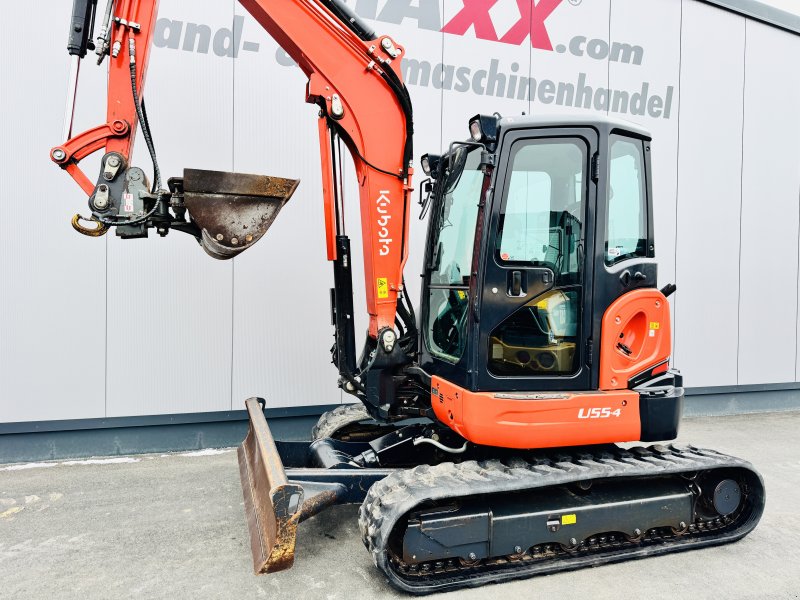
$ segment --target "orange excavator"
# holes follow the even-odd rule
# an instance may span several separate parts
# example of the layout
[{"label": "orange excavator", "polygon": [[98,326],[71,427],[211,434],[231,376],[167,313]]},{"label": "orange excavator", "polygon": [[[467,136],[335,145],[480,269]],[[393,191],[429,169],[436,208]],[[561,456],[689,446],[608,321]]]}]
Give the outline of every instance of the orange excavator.
[{"label": "orange excavator", "polygon": [[[670,445],[620,447],[621,442],[673,440],[677,435],[684,394],[680,372],[670,368],[671,338],[668,297],[676,286],[657,289],[650,134],[637,125],[601,116],[550,118],[478,114],[467,123],[469,138],[451,143],[445,153],[423,155],[420,203],[429,220],[422,273],[421,318],[417,319],[403,279],[412,201],[412,105],[399,68],[407,50],[390,36],[377,34],[340,0],[240,0],[308,76],[306,101],[317,105],[327,257],[333,264],[332,314],[335,342],[331,351],[342,389],[359,401],[322,415],[308,442],[275,442],[264,416],[262,398],[246,400],[250,428],[238,455],[256,573],[277,571],[293,565],[297,524],[335,503],[360,503],[359,524],[365,546],[393,586],[414,593],[426,593],[725,543],[740,539],[756,526],[765,503],[763,480],[748,462],[710,450]],[[65,140],[50,155],[87,193],[90,217],[74,216],[72,224],[82,235],[99,236],[114,228],[121,238],[144,238],[152,228],[162,237],[174,229],[192,235],[211,257],[228,260],[258,242],[299,183],[278,177],[190,169],[163,184],[141,93],[158,8],[156,0],[109,0],[95,41],[96,0],[74,0],[68,48],[73,60]],[[369,328],[360,354],[356,354],[350,243],[345,233],[342,188],[343,144],[351,156],[358,181]],[[72,137],[71,126],[79,64],[91,49],[109,62],[107,118],[102,124]],[[153,162],[153,179],[129,161],[138,126]],[[100,175],[94,183],[80,169],[81,158],[103,149]]]}]

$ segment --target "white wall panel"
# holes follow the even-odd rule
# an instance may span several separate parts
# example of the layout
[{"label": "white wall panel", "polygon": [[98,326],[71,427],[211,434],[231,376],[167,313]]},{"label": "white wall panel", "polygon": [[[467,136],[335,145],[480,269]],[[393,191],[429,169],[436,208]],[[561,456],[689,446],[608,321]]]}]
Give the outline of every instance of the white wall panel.
[{"label": "white wall panel", "polygon": [[269,407],[338,403],[341,396],[336,384],[338,375],[328,352],[332,343],[328,291],[332,284],[332,268],[326,256],[317,120],[318,108],[304,103],[307,78],[298,67],[279,64],[276,58],[277,44],[243,8],[237,5],[235,14],[243,16],[243,41],[258,45],[258,50],[242,51],[234,61],[234,171],[300,179],[299,187],[262,240],[246,252],[235,258],[233,266],[234,298],[233,392],[232,408],[241,409],[245,398],[255,395],[266,397]]},{"label": "white wall panel", "polygon": [[[464,5],[460,2],[444,2],[442,24],[444,29],[442,54],[443,76],[440,83],[443,88],[442,143],[446,150],[451,141],[469,138],[468,120],[477,113],[488,114],[498,112],[504,116],[518,115],[529,111],[527,81],[530,71],[530,59],[531,49],[529,33],[522,39],[513,43],[497,42],[521,19],[516,0],[499,0],[488,13],[492,29],[484,32],[484,25],[480,25],[477,34],[473,24],[465,30],[453,24]],[[497,38],[492,39],[492,31]]]},{"label": "white wall panel", "polygon": [[683,371],[687,386],[731,385],[737,379],[737,363],[741,186],[745,18],[698,2],[685,0],[683,4],[679,175],[677,223],[677,284],[675,364]]},{"label": "white wall panel", "polygon": [[[76,235],[69,222],[74,212],[86,210],[85,195],[66,173],[61,172],[47,157],[50,148],[61,143],[69,61],[64,48],[71,3],[55,3],[47,8],[47,18],[38,19],[34,31],[21,25],[18,18],[0,19],[0,179],[0,422],[100,417],[104,415],[105,307],[106,257],[105,242]],[[88,96],[92,90],[90,79],[86,79]],[[96,125],[97,121],[78,124],[86,127]]]},{"label": "white wall panel", "polygon": [[[174,231],[165,239],[121,240],[109,234],[108,281],[108,367],[107,416],[229,410],[231,397],[232,263],[210,259],[190,236]],[[160,7],[161,24],[156,32],[146,88],[147,108],[164,182],[171,175],[181,175],[184,167],[231,171],[233,150],[233,60],[216,54],[213,39],[207,53],[185,50],[188,23],[206,24],[221,41],[233,23],[233,3],[210,0],[188,3],[177,0],[165,0]],[[132,162],[151,172],[143,140],[139,139]]]},{"label": "white wall panel", "polygon": [[[796,377],[797,346],[798,204],[800,181],[797,140],[800,135],[800,73],[795,64],[798,53],[798,37],[749,20],[746,26],[744,129],[742,191],[741,252],[739,330],[739,384],[794,381]],[[783,62],[783,57],[791,57],[788,64]]]},{"label": "white wall panel", "polygon": [[595,0],[577,3],[561,2],[544,21],[548,39],[532,25],[534,43],[531,47],[530,77],[536,81],[536,89],[529,94],[529,110],[532,115],[606,113],[603,89],[608,89],[608,57],[610,0]]},{"label": "white wall panel", "polygon": [[[609,50],[618,60],[609,60],[609,87],[613,90],[629,91],[630,95],[627,113],[615,111],[613,99],[609,113],[636,122],[647,128],[653,136],[651,157],[654,198],[655,241],[659,286],[675,282],[676,201],[677,189],[678,128],[680,93],[679,76],[681,64],[680,50],[681,28],[681,3],[674,0],[612,0],[611,17],[611,44],[625,44],[633,47],[629,61],[625,60],[625,46],[618,46]],[[675,295],[670,300],[673,322],[673,335],[680,326],[675,317],[675,308],[680,299]],[[648,98],[647,103],[636,103],[635,93]]]}]

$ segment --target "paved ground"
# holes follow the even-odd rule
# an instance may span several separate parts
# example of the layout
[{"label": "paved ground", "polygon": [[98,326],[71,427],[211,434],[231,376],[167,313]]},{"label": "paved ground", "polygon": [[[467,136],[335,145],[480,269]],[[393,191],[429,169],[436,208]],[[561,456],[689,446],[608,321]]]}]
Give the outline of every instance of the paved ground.
[{"label": "paved ground", "polygon": [[[0,466],[0,598],[78,598],[85,600],[100,598],[274,598],[342,600],[402,597],[389,589],[372,564],[358,536],[355,507],[336,507],[301,525],[295,569],[266,577],[253,577],[235,454],[232,450],[52,463],[33,468]],[[680,440],[747,457],[764,475],[768,492],[767,510],[759,527],[744,540],[728,546],[525,580],[451,594],[460,598],[536,597],[601,599],[749,599],[800,598],[800,502],[800,412],[685,420]]]}]

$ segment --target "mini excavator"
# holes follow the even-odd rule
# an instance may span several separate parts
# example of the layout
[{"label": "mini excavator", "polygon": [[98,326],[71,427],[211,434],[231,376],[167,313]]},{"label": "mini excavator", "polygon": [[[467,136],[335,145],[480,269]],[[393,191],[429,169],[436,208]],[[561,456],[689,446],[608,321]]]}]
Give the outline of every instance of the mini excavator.
[{"label": "mini excavator", "polygon": [[[255,571],[267,574],[293,565],[297,524],[336,503],[361,503],[358,526],[373,561],[395,588],[421,594],[732,542],[752,531],[764,510],[763,480],[748,462],[713,451],[672,445],[623,446],[618,443],[672,441],[677,435],[684,395],[681,373],[671,368],[670,285],[658,290],[654,235],[650,134],[637,125],[601,116],[549,117],[478,115],[468,121],[469,138],[451,143],[445,153],[423,155],[420,205],[429,216],[418,321],[403,280],[412,198],[412,105],[399,68],[407,50],[390,36],[377,34],[340,0],[240,0],[242,4],[308,76],[306,102],[317,104],[327,258],[333,263],[332,316],[335,342],[331,351],[342,389],[359,401],[322,415],[308,442],[274,441],[264,415],[262,398],[245,401],[250,428],[238,454]],[[75,0],[67,45],[73,61],[64,143],[50,150],[51,159],[71,175],[88,196],[89,217],[74,216],[72,224],[82,234],[99,237],[112,228],[125,240],[177,230],[191,235],[212,258],[230,260],[263,237],[299,182],[279,177],[190,169],[163,184],[141,93],[157,14],[157,0],[109,0],[95,40],[96,0]],[[361,352],[356,354],[350,243],[345,233],[342,176],[343,146],[351,156],[358,179],[369,328]],[[109,64],[107,122],[74,136],[71,131],[78,67],[90,49]],[[153,179],[129,162],[136,129],[140,129],[153,163]],[[103,149],[99,178],[93,183],[78,165],[85,156]]]}]

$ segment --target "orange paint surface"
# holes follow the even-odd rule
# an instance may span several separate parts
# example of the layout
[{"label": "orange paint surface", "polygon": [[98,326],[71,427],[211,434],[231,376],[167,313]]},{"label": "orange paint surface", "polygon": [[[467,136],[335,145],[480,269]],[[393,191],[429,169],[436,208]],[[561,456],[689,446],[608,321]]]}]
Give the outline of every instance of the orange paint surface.
[{"label": "orange paint surface", "polygon": [[630,390],[589,392],[539,393],[497,392],[471,392],[435,376],[432,380],[431,401],[437,418],[466,439],[477,444],[509,448],[526,449],[622,442],[640,440],[639,394]]},{"label": "orange paint surface", "polygon": [[631,291],[622,296],[609,306],[604,315],[602,323],[600,355],[600,371],[599,386],[601,390],[617,390],[626,389],[630,378],[652,367],[668,360],[671,354],[671,327],[669,305],[665,296],[657,289],[648,288]]}]

